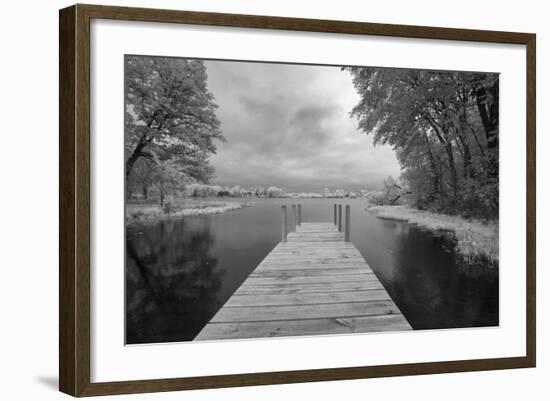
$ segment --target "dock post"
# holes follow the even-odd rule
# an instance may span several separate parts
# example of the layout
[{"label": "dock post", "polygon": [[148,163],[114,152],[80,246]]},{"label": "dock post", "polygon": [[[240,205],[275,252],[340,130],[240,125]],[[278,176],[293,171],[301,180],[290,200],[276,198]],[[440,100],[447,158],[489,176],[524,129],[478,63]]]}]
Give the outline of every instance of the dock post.
[{"label": "dock post", "polygon": [[283,205],[282,208],[282,241],[285,242],[287,241],[287,232],[288,234],[287,227],[287,209],[286,205]]},{"label": "dock post", "polygon": [[342,206],[340,203],[338,206],[338,231],[341,232],[342,232]]},{"label": "dock post", "polygon": [[298,204],[298,225],[301,225],[302,221],[302,217],[301,212],[302,214],[301,204]]},{"label": "dock post", "polygon": [[350,242],[350,205],[346,205],[345,210],[345,242]]},{"label": "dock post", "polygon": [[292,207],[292,228],[291,228],[293,232],[296,230],[297,214],[296,211],[296,205],[293,204]]},{"label": "dock post", "polygon": [[334,224],[336,227],[337,223],[337,204],[334,204]]}]

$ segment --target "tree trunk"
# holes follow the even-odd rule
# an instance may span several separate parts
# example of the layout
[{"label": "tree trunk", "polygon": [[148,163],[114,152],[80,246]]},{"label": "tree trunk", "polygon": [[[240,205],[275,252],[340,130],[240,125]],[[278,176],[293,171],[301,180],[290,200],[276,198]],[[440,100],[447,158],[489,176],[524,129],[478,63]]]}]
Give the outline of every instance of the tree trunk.
[{"label": "tree trunk", "polygon": [[458,121],[457,136],[461,145],[462,145],[463,150],[462,154],[463,158],[463,174],[464,178],[468,179],[473,177],[472,159],[472,155],[468,139],[467,130],[468,125],[467,118],[467,108],[468,98],[466,93],[463,90],[460,97],[460,101],[458,105],[459,110]]},{"label": "tree trunk", "polygon": [[452,202],[451,201],[453,208],[456,202],[458,191],[458,178],[456,170],[454,157],[452,143],[451,141],[448,141],[445,146],[445,148],[448,158],[451,177],[451,185],[453,193]]},{"label": "tree trunk", "polygon": [[439,129],[441,128],[431,120],[428,120],[441,144],[444,145],[448,158],[449,162],[449,166],[451,177],[451,185],[453,193],[452,199],[452,203],[453,209],[456,202],[457,195],[458,191],[458,178],[455,165],[452,143],[447,134],[446,133],[446,128]]},{"label": "tree trunk", "polygon": [[425,144],[426,144],[428,156],[429,161],[432,172],[432,186],[433,184],[432,193],[432,198],[435,199],[437,198],[440,192],[440,178],[436,163],[433,155],[429,141],[428,134],[424,133]]},{"label": "tree trunk", "polygon": [[473,176],[472,167],[472,161],[470,148],[467,142],[467,139],[463,137],[463,136],[459,134],[458,137],[462,145],[463,151],[463,176],[467,179],[472,177]]},{"label": "tree trunk", "polygon": [[487,158],[486,151],[484,147],[480,141],[478,136],[474,128],[470,127],[471,136],[473,137],[477,145],[481,155],[485,158]]},{"label": "tree trunk", "polygon": [[146,185],[143,185],[142,188],[142,193],[143,197],[145,200],[148,199],[148,189]]},{"label": "tree trunk", "polygon": [[481,87],[476,90],[476,101],[480,115],[481,120],[484,128],[487,140],[487,154],[489,162],[488,173],[488,177],[493,180],[498,180],[498,154],[499,118],[499,89],[498,80],[494,84],[488,87]]},{"label": "tree trunk", "polygon": [[126,178],[127,180],[133,167],[135,163],[139,158],[140,157],[143,150],[147,144],[149,142],[146,142],[143,138],[138,144],[130,157],[126,162],[125,170],[126,174]]}]

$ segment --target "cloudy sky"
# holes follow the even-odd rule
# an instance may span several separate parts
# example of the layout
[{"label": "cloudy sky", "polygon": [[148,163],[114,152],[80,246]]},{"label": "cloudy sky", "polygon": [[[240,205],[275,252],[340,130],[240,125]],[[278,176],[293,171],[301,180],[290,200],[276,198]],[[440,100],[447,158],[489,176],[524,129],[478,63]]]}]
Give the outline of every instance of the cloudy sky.
[{"label": "cloudy sky", "polygon": [[243,186],[279,186],[290,192],[309,191],[322,191],[325,187],[355,190],[380,186],[383,179],[389,175],[399,176],[399,166],[391,147],[372,145],[372,138],[357,130],[357,121],[349,116],[349,112],[358,100],[349,73],[334,67],[219,61],[205,61],[208,74],[208,85],[219,106],[217,113],[227,143],[219,143],[217,154],[210,159],[216,170],[216,177],[211,183],[232,186],[236,184]]}]

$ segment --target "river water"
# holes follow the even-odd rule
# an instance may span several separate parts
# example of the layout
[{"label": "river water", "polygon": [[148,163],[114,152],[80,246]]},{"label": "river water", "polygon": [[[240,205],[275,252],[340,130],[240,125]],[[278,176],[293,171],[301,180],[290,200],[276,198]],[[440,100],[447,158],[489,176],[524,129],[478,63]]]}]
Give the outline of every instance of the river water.
[{"label": "river water", "polygon": [[302,203],[302,218],[303,222],[332,221],[334,202],[351,205],[351,239],[414,329],[433,329],[490,326],[498,325],[499,297],[498,270],[476,265],[467,265],[455,254],[453,240],[442,234],[435,234],[406,223],[379,219],[365,210],[365,201],[357,199],[252,199],[253,206],[218,215],[195,216],[164,221],[128,229],[126,243],[126,344],[169,342],[192,340],[259,263],[281,239],[281,204]]}]

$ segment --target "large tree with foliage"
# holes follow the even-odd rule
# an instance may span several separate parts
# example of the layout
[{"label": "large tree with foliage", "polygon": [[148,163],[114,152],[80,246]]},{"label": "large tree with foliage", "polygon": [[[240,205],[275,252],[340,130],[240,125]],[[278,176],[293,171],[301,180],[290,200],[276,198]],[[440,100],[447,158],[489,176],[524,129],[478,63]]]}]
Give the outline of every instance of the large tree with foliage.
[{"label": "large tree with foliage", "polygon": [[[213,169],[209,164],[209,156],[216,151],[215,140],[223,140],[220,129],[220,123],[215,114],[216,106],[214,97],[207,87],[207,73],[203,61],[175,58],[127,56],[125,60],[126,109],[125,128],[126,160],[125,171],[127,180],[141,160],[141,168],[149,168],[153,171],[147,175],[148,180],[163,177],[164,184],[168,173],[171,184],[179,176],[205,182],[213,175]],[[138,175],[143,176],[145,172],[141,171]]]},{"label": "large tree with foliage", "polygon": [[403,172],[402,177],[408,184],[417,207],[429,207],[447,212],[496,216],[498,212],[498,75],[485,73],[441,72],[424,70],[353,67],[347,69],[352,75],[360,100],[351,113],[358,119],[359,127],[363,132],[373,135],[375,144],[389,144],[395,149]]}]

